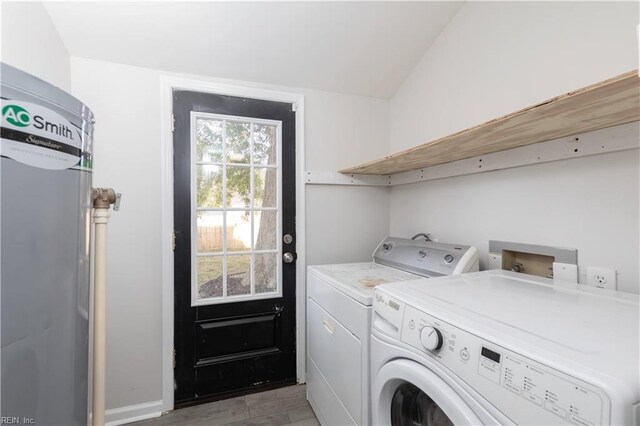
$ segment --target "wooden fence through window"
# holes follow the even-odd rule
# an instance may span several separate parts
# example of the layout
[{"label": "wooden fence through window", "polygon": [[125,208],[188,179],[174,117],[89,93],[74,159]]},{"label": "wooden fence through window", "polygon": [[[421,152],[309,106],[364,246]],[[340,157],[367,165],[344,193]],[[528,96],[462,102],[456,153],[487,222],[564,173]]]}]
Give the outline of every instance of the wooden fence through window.
[{"label": "wooden fence through window", "polygon": [[[216,226],[204,227],[200,226],[197,228],[198,242],[198,252],[221,252],[223,247],[223,226]],[[228,242],[227,251],[245,251],[250,249],[241,240],[234,238],[232,228],[229,228]]]}]

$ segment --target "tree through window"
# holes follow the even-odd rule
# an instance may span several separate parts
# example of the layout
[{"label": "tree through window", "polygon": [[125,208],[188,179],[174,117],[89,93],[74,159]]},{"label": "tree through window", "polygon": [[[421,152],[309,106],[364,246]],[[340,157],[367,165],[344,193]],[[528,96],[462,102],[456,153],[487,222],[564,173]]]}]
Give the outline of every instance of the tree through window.
[{"label": "tree through window", "polygon": [[197,235],[193,237],[195,258],[193,274],[196,279],[197,299],[225,299],[230,296],[243,298],[280,292],[278,283],[280,260],[278,231],[279,209],[279,169],[278,148],[280,127],[278,123],[249,119],[231,119],[220,116],[199,114],[194,117],[193,163],[194,167],[193,189],[195,200],[195,215]]}]

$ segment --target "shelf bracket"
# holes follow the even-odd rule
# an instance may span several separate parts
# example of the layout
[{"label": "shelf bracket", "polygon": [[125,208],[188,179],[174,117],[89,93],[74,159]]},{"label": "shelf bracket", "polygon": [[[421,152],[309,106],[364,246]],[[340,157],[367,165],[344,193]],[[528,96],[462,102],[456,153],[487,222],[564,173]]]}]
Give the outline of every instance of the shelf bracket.
[{"label": "shelf bracket", "polygon": [[337,172],[327,172],[305,171],[305,184],[310,185],[340,185],[363,186],[383,186],[387,187],[391,185],[391,176],[385,175],[372,175],[350,174],[344,174]]}]

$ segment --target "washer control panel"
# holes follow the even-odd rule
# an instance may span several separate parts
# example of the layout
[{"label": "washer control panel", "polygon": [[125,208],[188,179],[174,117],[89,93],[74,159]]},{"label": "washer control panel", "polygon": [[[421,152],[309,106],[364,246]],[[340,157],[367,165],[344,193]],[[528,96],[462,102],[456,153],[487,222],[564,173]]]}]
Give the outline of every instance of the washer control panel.
[{"label": "washer control panel", "polygon": [[[609,398],[600,388],[502,347],[398,301],[384,294],[386,309],[390,302],[400,308],[391,322],[399,326],[401,341],[434,358],[498,408],[516,424],[530,423],[533,418],[540,424],[573,424],[583,426],[609,424],[611,404]],[[374,302],[374,313],[384,319],[385,309],[377,309]],[[398,324],[397,313],[404,311],[402,324]]]}]

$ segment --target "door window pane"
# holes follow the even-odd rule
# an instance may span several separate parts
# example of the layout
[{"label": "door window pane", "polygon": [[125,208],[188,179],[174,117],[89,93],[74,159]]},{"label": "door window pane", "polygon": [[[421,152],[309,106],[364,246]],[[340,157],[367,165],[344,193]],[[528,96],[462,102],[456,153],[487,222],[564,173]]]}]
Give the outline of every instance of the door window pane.
[{"label": "door window pane", "polygon": [[254,159],[253,160],[254,164],[263,165],[273,165],[277,164],[277,151],[276,147],[277,133],[277,126],[256,124],[255,123],[253,131]]},{"label": "door window pane", "polygon": [[249,251],[251,248],[251,222],[250,211],[226,211],[226,223],[227,251]]},{"label": "door window pane", "polygon": [[262,254],[254,254],[254,267],[255,289],[256,293],[271,293],[277,291],[277,269],[279,258],[278,253],[268,253]]},{"label": "door window pane", "polygon": [[198,294],[200,298],[217,298],[223,296],[223,256],[198,256],[196,264],[196,270],[198,289]]},{"label": "door window pane", "polygon": [[254,168],[254,206],[257,208],[265,207],[269,208],[276,207],[278,197],[277,196],[277,176],[278,170],[275,168]]},{"label": "door window pane", "polygon": [[223,121],[221,120],[197,118],[196,121],[196,140],[195,147],[196,157],[195,161],[204,162],[221,162],[223,155]]},{"label": "door window pane", "polygon": [[250,207],[251,199],[251,167],[240,167],[226,166],[226,177],[227,197],[226,199],[227,207],[239,208]]},{"label": "door window pane", "polygon": [[250,143],[250,139],[251,125],[248,123],[226,122],[226,161],[229,163],[249,163],[251,150]]},{"label": "door window pane", "polygon": [[197,229],[197,253],[216,252],[223,252],[223,212],[213,211],[200,211],[196,213]]},{"label": "door window pane", "polygon": [[227,258],[227,295],[229,296],[246,295],[251,293],[251,255],[229,255]]},{"label": "door window pane", "polygon": [[212,208],[217,208],[222,207],[222,181],[223,179],[222,166],[206,165],[196,165],[196,180],[197,204],[199,207]]},{"label": "door window pane", "polygon": [[276,237],[278,228],[277,217],[278,216],[276,211],[256,211],[254,214],[254,244],[255,250],[273,250],[277,248],[277,237]]}]

